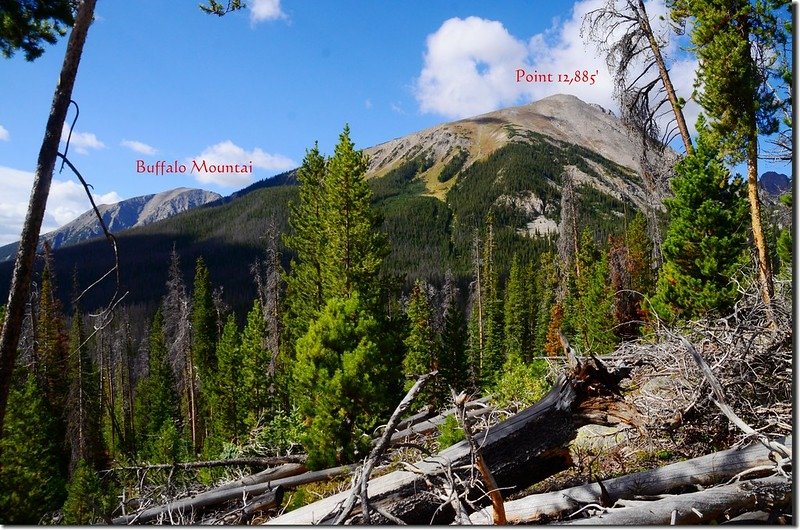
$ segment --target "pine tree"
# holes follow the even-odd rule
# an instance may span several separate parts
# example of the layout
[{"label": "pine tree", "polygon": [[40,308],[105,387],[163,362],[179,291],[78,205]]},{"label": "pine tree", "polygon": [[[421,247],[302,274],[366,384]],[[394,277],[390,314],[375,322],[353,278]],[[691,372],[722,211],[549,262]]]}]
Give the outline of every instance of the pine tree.
[{"label": "pine tree", "polygon": [[290,265],[290,272],[286,275],[287,291],[287,308],[285,316],[285,328],[290,350],[299,337],[306,332],[311,321],[316,318],[323,306],[325,301],[322,272],[326,237],[325,233],[326,227],[323,217],[325,195],[326,163],[315,142],[314,147],[307,151],[302,165],[297,172],[299,199],[289,205],[289,219],[290,233],[284,235],[284,242],[295,254]]},{"label": "pine tree", "polygon": [[[65,471],[60,446],[64,434],[59,432],[59,427],[46,400],[42,389],[34,376],[29,374],[26,379],[12,388],[9,398],[5,427],[0,445],[0,524],[37,524],[45,513],[58,509],[63,503],[66,493]],[[24,375],[17,369],[17,376]]]},{"label": "pine tree", "polygon": [[379,230],[380,220],[371,204],[372,192],[365,178],[368,157],[356,149],[350,138],[350,131],[347,125],[340,136],[333,156],[328,162],[325,183],[322,213],[325,230],[324,260],[321,273],[325,300],[335,297],[349,297],[356,293],[360,295],[363,304],[376,304],[380,293],[379,270],[384,257],[388,254],[388,245],[385,235]]},{"label": "pine tree", "polygon": [[385,350],[382,327],[369,308],[363,304],[358,293],[349,298],[330,300],[317,320],[312,323],[307,333],[298,341],[293,376],[293,399],[307,426],[302,442],[309,456],[306,465],[315,469],[351,461],[367,449],[370,439],[368,435],[396,397],[387,395],[385,382],[393,377],[392,366],[384,364]]},{"label": "pine tree", "polygon": [[529,311],[531,307],[528,303],[529,289],[525,283],[524,270],[519,261],[519,257],[516,253],[513,258],[508,281],[506,286],[504,314],[505,322],[504,336],[505,342],[505,350],[508,357],[515,357],[521,360],[526,356],[529,345],[528,341],[531,318]]},{"label": "pine tree", "polygon": [[[440,366],[437,336],[434,328],[432,306],[428,296],[428,287],[426,283],[418,279],[412,290],[406,313],[410,322],[409,332],[405,339],[406,354],[403,363],[403,369],[406,376],[406,390],[410,389],[418,377],[434,370],[438,370]],[[420,394],[418,399],[427,403],[435,409],[442,405],[446,396],[443,385],[430,384]]]},{"label": "pine tree", "polygon": [[242,368],[242,386],[240,390],[246,397],[247,409],[246,426],[251,429],[257,425],[262,417],[274,411],[275,405],[275,393],[273,376],[269,373],[271,355],[266,346],[267,330],[260,301],[256,298],[248,315],[245,327],[242,333],[241,346]]},{"label": "pine tree", "polygon": [[538,269],[535,276],[535,291],[538,295],[538,300],[536,306],[536,319],[533,334],[533,356],[543,355],[546,351],[545,347],[548,342],[548,337],[553,309],[556,299],[555,295],[559,281],[555,264],[556,256],[553,252],[549,251],[540,255],[538,259]]},{"label": "pine tree", "polygon": [[246,369],[237,325],[233,315],[229,315],[216,348],[216,355],[218,368],[215,374],[214,390],[212,395],[213,421],[213,448],[219,450],[225,442],[239,443],[247,432],[245,421],[251,395],[244,390],[244,373]]},{"label": "pine tree", "polygon": [[674,197],[665,201],[670,219],[668,231],[663,245],[664,263],[659,276],[654,304],[661,316],[666,317],[670,313],[683,318],[691,318],[708,313],[723,314],[731,308],[737,295],[735,279],[740,273],[740,269],[746,260],[747,205],[742,195],[741,179],[731,179],[728,171],[720,160],[720,154],[701,117],[697,127],[699,132],[696,151],[677,164],[675,178],[671,181]]},{"label": "pine tree", "polygon": [[[169,363],[163,328],[164,322],[160,308],[154,316],[149,335],[148,346],[148,374],[139,381],[136,390],[134,415],[138,423],[137,433],[139,438],[137,445],[142,459],[177,459],[180,454],[180,444],[174,438],[178,430],[176,426],[179,419],[180,402],[176,390],[174,376]],[[171,450],[164,454],[163,448],[169,446]],[[162,443],[161,438],[165,438],[166,443]]]},{"label": "pine tree", "polygon": [[450,270],[445,273],[445,282],[443,288],[443,298],[441,312],[443,316],[442,331],[440,337],[440,367],[441,377],[446,385],[459,392],[468,388],[469,380],[469,369],[466,356],[467,325],[465,316],[458,303],[458,288]]},{"label": "pine tree", "polygon": [[54,416],[62,426],[65,415],[65,406],[69,383],[67,377],[67,336],[64,331],[64,319],[60,302],[55,295],[56,287],[49,247],[46,247],[46,254],[45,265],[42,276],[35,330],[35,369],[49,405]]},{"label": "pine tree", "polygon": [[747,161],[747,186],[753,242],[757,252],[759,281],[764,302],[769,304],[773,294],[773,280],[768,248],[762,226],[758,179],[759,135],[769,135],[778,131],[779,124],[775,113],[782,105],[772,86],[782,80],[781,67],[788,62],[786,43],[791,41],[780,15],[780,9],[785,8],[784,18],[791,21],[790,0],[676,0],[676,16],[692,16],[691,42],[699,64],[695,98],[706,112],[714,141],[719,149],[718,155],[727,156],[731,163]]},{"label": "pine tree", "polygon": [[503,318],[502,298],[499,285],[499,273],[495,254],[494,221],[492,213],[487,216],[487,230],[484,245],[483,270],[483,285],[484,289],[483,298],[485,310],[485,338],[483,355],[480,369],[481,373],[480,381],[483,388],[487,389],[494,383],[501,372],[506,357],[503,348],[504,343],[503,332],[504,323]]},{"label": "pine tree", "polygon": [[80,460],[76,465],[76,469],[70,482],[67,487],[67,498],[62,509],[63,523],[67,525],[86,525],[102,521],[108,512],[108,498],[104,494],[101,482],[94,468],[84,460]]},{"label": "pine tree", "polygon": [[216,320],[213,302],[213,292],[209,276],[209,272],[202,257],[198,257],[196,262],[194,282],[192,294],[192,333],[191,338],[193,357],[196,361],[201,382],[205,380],[214,370],[216,366],[214,357],[216,340]]}]

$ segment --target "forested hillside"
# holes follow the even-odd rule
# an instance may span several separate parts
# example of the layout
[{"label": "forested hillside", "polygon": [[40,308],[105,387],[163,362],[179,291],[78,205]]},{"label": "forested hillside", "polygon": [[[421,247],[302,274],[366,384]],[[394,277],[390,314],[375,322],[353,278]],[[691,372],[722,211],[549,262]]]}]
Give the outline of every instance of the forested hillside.
[{"label": "forested hillside", "polygon": [[[743,1],[732,23],[713,1],[674,2],[671,21],[686,28],[700,62],[697,100],[703,109],[691,137],[682,125],[683,154],[665,145],[655,116],[665,108],[680,125],[685,101],[672,100],[665,70],[642,2],[620,15],[614,1],[587,16],[588,25],[621,16],[635,34],[607,50],[611,67],[623,69],[641,52],[663,71],[647,86],[626,85],[626,71],[615,73],[622,117],[564,94],[440,125],[367,148],[356,145],[346,124],[328,154],[311,137],[300,167],[165,220],[54,251],[46,244],[37,261],[7,377],[10,393],[0,432],[0,522],[4,524],[410,524],[491,523],[678,524],[792,520],[793,256],[792,195],[762,201],[757,180],[759,134],[776,134],[779,109],[790,115],[791,103],[777,97],[767,79],[788,81],[786,70],[727,84],[719,74],[731,61],[754,75],[750,41],[728,27],[758,27],[757,42],[774,45],[783,33],[777,19]],[[203,10],[221,16],[242,4],[210,2]],[[11,264],[0,266],[0,289],[10,285]],[[659,82],[661,103],[648,99]],[[733,172],[737,162],[747,167],[746,177]]]}]

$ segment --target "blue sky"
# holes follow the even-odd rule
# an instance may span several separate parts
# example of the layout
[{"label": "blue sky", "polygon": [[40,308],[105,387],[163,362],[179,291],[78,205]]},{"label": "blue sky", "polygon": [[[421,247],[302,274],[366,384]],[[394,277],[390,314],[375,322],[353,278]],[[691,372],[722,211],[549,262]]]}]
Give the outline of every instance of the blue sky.
[{"label": "blue sky", "polygon": [[[323,152],[330,153],[345,123],[349,123],[356,146],[363,148],[446,121],[566,92],[615,110],[606,62],[579,37],[582,15],[602,0],[532,2],[521,0],[496,2],[457,0],[391,2],[362,0],[311,2],[304,0],[250,0],[248,9],[219,18],[201,13],[195,0],[165,2],[157,0],[99,1],[82,59],[73,97],[81,107],[69,156],[94,188],[98,201],[107,202],[182,186],[208,188],[224,195],[301,163],[305,150],[317,139]],[[31,64],[20,55],[0,61],[0,184],[6,191],[0,198],[0,244],[18,239],[35,163],[66,43],[64,39]],[[76,179],[66,171],[56,174],[43,230],[54,229],[89,208]],[[135,171],[139,159],[147,163],[200,160],[224,163],[253,163],[253,175],[140,174]],[[518,68],[543,72],[599,71],[596,84],[517,83],[514,76]],[[671,49],[675,82],[688,98],[695,64],[675,43]],[[663,9],[663,0],[648,2],[654,19]],[[790,174],[788,165],[768,167]],[[689,120],[693,122],[697,110],[689,108]]]}]

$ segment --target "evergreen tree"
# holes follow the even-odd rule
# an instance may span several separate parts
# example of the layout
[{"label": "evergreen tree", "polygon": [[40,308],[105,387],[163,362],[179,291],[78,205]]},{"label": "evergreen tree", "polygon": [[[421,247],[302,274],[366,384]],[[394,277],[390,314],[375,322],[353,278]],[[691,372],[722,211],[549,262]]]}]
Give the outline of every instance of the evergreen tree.
[{"label": "evergreen tree", "polygon": [[181,453],[179,440],[174,439],[179,432],[176,426],[179,419],[180,402],[175,387],[175,380],[169,363],[163,328],[164,322],[160,308],[155,315],[150,329],[149,342],[148,374],[140,380],[136,388],[135,409],[135,417],[138,423],[138,440],[137,447],[140,452],[140,457],[145,460],[154,459],[176,460]]},{"label": "evergreen tree", "polygon": [[297,172],[299,199],[289,205],[289,219],[290,233],[284,235],[284,242],[295,254],[290,265],[290,272],[286,275],[287,291],[287,309],[285,315],[285,329],[290,348],[294,345],[295,341],[306,332],[310,323],[316,318],[323,306],[325,300],[322,273],[324,257],[326,224],[323,215],[325,195],[326,163],[315,142],[314,147],[307,151],[302,165]]},{"label": "evergreen tree", "polygon": [[67,525],[86,525],[102,521],[108,512],[108,498],[104,494],[101,482],[93,466],[83,460],[79,460],[72,478],[67,487],[67,497],[62,509],[63,523]]},{"label": "evergreen tree", "polygon": [[[427,285],[421,280],[417,280],[412,290],[407,310],[410,327],[404,342],[406,349],[403,367],[406,378],[406,390],[410,389],[418,377],[434,370],[438,370],[440,366],[437,337],[434,327],[432,308],[428,295]],[[435,409],[442,405],[446,397],[444,385],[430,384],[419,395],[419,399],[430,405]]]},{"label": "evergreen tree", "polygon": [[441,377],[445,384],[459,392],[468,388],[469,380],[469,374],[466,355],[467,323],[463,312],[458,304],[458,288],[451,273],[448,269],[445,276],[445,282],[443,288],[443,298],[442,309],[443,321],[439,347],[440,355],[440,367]]},{"label": "evergreen tree", "polygon": [[215,347],[217,340],[216,312],[214,307],[213,292],[208,270],[202,257],[198,257],[196,261],[191,304],[191,352],[189,356],[196,366],[195,378],[197,382],[191,386],[195,389],[196,428],[197,450],[203,445],[210,415],[209,402],[216,366]]},{"label": "evergreen tree", "polygon": [[38,524],[42,516],[48,512],[56,510],[62,505],[66,494],[65,474],[60,446],[64,434],[59,432],[58,423],[46,401],[41,387],[33,376],[29,375],[22,383],[12,388],[9,398],[5,427],[0,444],[0,524]]},{"label": "evergreen tree", "polygon": [[349,297],[356,293],[360,295],[363,304],[376,304],[380,293],[379,270],[383,259],[388,253],[388,245],[385,235],[379,230],[380,220],[371,205],[372,192],[365,178],[368,157],[356,149],[350,138],[350,131],[347,125],[340,136],[333,156],[328,162],[325,183],[322,213],[325,230],[324,260],[321,273],[325,300],[335,297]]},{"label": "evergreen tree", "polygon": [[654,303],[663,317],[670,313],[683,318],[691,318],[708,313],[723,314],[731,308],[736,298],[736,283],[732,280],[737,277],[746,258],[747,205],[742,195],[741,179],[731,179],[728,171],[720,160],[720,154],[701,118],[698,122],[697,150],[676,164],[676,174],[671,183],[674,197],[665,201],[670,219],[668,231],[663,245],[664,263],[659,276]]},{"label": "evergreen tree", "polygon": [[540,255],[538,259],[538,269],[535,276],[535,291],[538,295],[536,306],[536,316],[535,327],[533,331],[533,356],[539,356],[545,354],[553,309],[556,299],[556,292],[559,281],[555,264],[556,256],[551,250]]},{"label": "evergreen tree", "polygon": [[244,373],[246,369],[238,330],[234,316],[229,314],[216,349],[218,368],[215,375],[215,382],[213,396],[213,449],[219,450],[225,442],[239,443],[247,432],[245,421],[250,398],[249,393],[244,391]]},{"label": "evergreen tree", "polygon": [[485,336],[484,349],[480,367],[480,381],[483,388],[487,389],[494,383],[501,372],[505,358],[503,332],[504,323],[503,318],[502,298],[499,285],[499,273],[495,255],[494,219],[491,213],[487,216],[487,231],[484,246],[483,269],[483,298],[485,310]]},{"label": "evergreen tree", "polygon": [[505,293],[505,306],[504,310],[505,326],[504,332],[505,344],[505,350],[508,357],[515,357],[521,360],[527,355],[529,347],[530,324],[531,320],[530,306],[528,302],[529,290],[526,284],[525,271],[519,261],[519,257],[516,253],[513,258]]},{"label": "evergreen tree", "polygon": [[247,409],[246,426],[251,429],[258,425],[260,419],[266,414],[274,412],[274,381],[269,372],[269,367],[271,356],[266,346],[266,326],[260,301],[256,298],[248,315],[246,324],[242,334],[241,345],[242,367],[242,386],[240,390],[246,397]]},{"label": "evergreen tree", "polygon": [[213,302],[213,292],[209,276],[209,272],[202,257],[198,257],[196,262],[194,282],[192,296],[192,331],[191,338],[193,357],[196,361],[201,382],[205,380],[214,370],[216,366],[214,357],[216,340],[216,317]]},{"label": "evergreen tree", "polygon": [[770,135],[778,131],[779,123],[775,113],[782,105],[781,98],[776,97],[774,86],[783,79],[781,68],[790,63],[786,44],[792,40],[783,21],[791,19],[790,0],[675,0],[677,17],[692,17],[691,41],[699,63],[696,98],[709,118],[710,136],[707,132],[707,143],[712,137],[718,148],[717,155],[727,156],[732,163],[747,161],[747,185],[753,241],[757,251],[759,279],[764,302],[769,304],[773,293],[773,280],[768,248],[762,226],[758,179],[759,135]]},{"label": "evergreen tree", "polygon": [[368,448],[370,433],[378,421],[388,410],[395,397],[387,395],[385,382],[394,378],[393,367],[384,363],[386,352],[382,326],[357,293],[349,299],[331,299],[317,320],[313,322],[305,336],[298,341],[293,376],[293,399],[305,421],[306,427],[303,444],[308,454],[307,466],[316,469],[351,461]]},{"label": "evergreen tree", "polygon": [[606,354],[612,352],[618,342],[613,330],[615,324],[613,307],[614,295],[609,283],[609,269],[607,253],[602,252],[598,261],[585,270],[585,281],[581,282],[581,293],[583,316],[580,320],[583,332],[581,335],[584,339],[583,347],[586,352],[590,351],[597,354]]},{"label": "evergreen tree", "polygon": [[64,331],[64,319],[60,302],[55,295],[56,288],[52,262],[49,247],[46,247],[45,257],[45,265],[42,276],[35,330],[35,369],[44,392],[46,399],[57,422],[63,426],[65,414],[65,406],[69,383],[67,376],[67,336]]}]

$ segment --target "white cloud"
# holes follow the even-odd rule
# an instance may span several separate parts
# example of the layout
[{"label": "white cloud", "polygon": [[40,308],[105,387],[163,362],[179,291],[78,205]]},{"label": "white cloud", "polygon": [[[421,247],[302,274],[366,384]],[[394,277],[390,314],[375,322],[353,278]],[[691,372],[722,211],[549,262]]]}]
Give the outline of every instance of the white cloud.
[{"label": "white cloud", "polygon": [[[4,190],[0,198],[0,246],[19,240],[28,205],[29,197],[34,177],[34,173],[0,166],[0,189]],[[49,195],[41,233],[51,231],[71,221],[91,207],[82,185],[74,181],[53,179]],[[94,199],[98,205],[118,202],[122,199],[115,191],[100,195],[93,193]]]},{"label": "white cloud", "polygon": [[158,152],[157,149],[145,143],[139,141],[133,140],[124,140],[119,144],[130,149],[138,153],[146,155],[154,155]]},{"label": "white cloud", "polygon": [[[281,171],[291,169],[298,166],[296,162],[280,154],[270,154],[257,147],[252,150],[248,151],[228,140],[205,148],[199,155],[187,161],[187,169],[195,174],[195,178],[202,183],[212,183],[227,187],[234,187],[247,185],[253,181],[253,172],[256,168],[268,171]],[[204,162],[207,170],[210,166],[229,165],[235,165],[244,166],[245,171],[235,172],[199,171],[192,171],[201,167]]]},{"label": "white cloud", "polygon": [[268,21],[287,18],[287,15],[281,10],[280,0],[253,0],[248,2],[248,6],[250,10],[250,19],[253,24],[264,21]]},{"label": "white cloud", "polygon": [[0,141],[9,141],[10,139],[10,134],[8,130],[0,124]]},{"label": "white cloud", "polygon": [[[613,99],[613,80],[604,58],[594,44],[588,46],[581,35],[581,28],[585,14],[605,4],[608,0],[582,0],[574,3],[571,14],[554,22],[552,27],[525,40],[512,35],[500,22],[475,17],[449,19],[427,39],[423,68],[414,83],[413,90],[421,111],[439,114],[449,118],[462,118],[508,106],[521,104],[559,93],[570,94],[618,112],[618,106]],[[689,100],[696,67],[691,60],[674,63],[670,73],[674,84],[681,89],[680,95]],[[649,0],[646,4],[653,26],[664,29],[664,23],[659,17],[666,12],[663,0]],[[570,77],[585,70],[589,75],[597,73],[594,83],[562,83],[558,81],[559,74]],[[517,82],[516,74],[519,69],[532,73],[553,75],[534,82]],[[677,54],[677,44],[671,40],[666,51]],[[687,111],[687,120],[697,113],[691,107]]]},{"label": "white cloud", "polygon": [[61,143],[66,144],[67,138],[70,138],[70,147],[76,152],[83,155],[87,155],[90,149],[102,149],[106,147],[104,143],[98,139],[94,133],[80,132],[73,130],[71,137],[69,135],[69,127],[65,124],[63,125],[61,139]]}]

